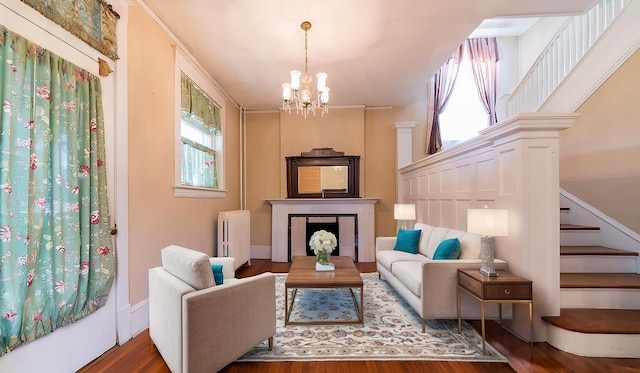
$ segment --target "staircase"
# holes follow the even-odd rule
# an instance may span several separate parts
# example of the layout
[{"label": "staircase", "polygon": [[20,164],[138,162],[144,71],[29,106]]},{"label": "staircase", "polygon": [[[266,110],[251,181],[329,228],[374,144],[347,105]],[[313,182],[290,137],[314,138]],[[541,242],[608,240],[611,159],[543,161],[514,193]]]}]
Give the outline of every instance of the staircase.
[{"label": "staircase", "polygon": [[629,357],[640,358],[638,346],[640,342],[640,277],[638,273],[638,252],[608,247],[599,246],[601,231],[600,226],[571,224],[571,208],[561,208],[560,246],[560,315],[541,317],[547,324],[547,342],[560,350],[583,356]]}]

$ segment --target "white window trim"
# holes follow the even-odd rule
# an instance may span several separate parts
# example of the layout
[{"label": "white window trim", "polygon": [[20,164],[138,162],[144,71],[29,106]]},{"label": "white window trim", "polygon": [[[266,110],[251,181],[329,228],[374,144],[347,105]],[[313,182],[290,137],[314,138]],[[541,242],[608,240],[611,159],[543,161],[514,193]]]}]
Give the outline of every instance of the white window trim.
[{"label": "white window trim", "polygon": [[[175,113],[174,117],[175,139],[174,185],[173,188],[175,197],[184,198],[204,198],[219,199],[226,198],[224,163],[225,155],[224,137],[225,135],[225,114],[224,97],[198,65],[176,46],[175,51]],[[217,189],[181,185],[181,128],[181,119],[180,112],[181,102],[180,81],[182,71],[220,107],[221,131],[223,137],[220,151],[221,157],[216,157],[216,167],[218,187]]]}]

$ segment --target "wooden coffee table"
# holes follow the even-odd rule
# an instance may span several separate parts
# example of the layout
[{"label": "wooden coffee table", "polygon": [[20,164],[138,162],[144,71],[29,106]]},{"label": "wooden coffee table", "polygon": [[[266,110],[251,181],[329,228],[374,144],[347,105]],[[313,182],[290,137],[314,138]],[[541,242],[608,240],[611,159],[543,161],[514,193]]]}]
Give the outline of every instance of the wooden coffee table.
[{"label": "wooden coffee table", "polygon": [[[287,277],[285,281],[285,325],[294,324],[318,325],[321,324],[363,324],[363,281],[361,276],[350,257],[331,256],[331,261],[335,266],[335,271],[316,271],[315,266],[316,260],[315,256],[300,256],[294,258]],[[289,321],[298,288],[299,289],[339,289],[342,288],[349,288],[359,320],[341,321],[312,320],[306,321]],[[358,302],[353,289],[360,289],[360,301]],[[289,289],[293,290],[290,303],[289,302]]]}]

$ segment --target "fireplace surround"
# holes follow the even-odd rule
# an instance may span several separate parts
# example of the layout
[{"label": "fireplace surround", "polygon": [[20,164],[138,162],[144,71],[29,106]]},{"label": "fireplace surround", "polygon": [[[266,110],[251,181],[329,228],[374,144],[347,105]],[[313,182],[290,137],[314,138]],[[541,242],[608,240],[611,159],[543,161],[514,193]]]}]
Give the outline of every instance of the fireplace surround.
[{"label": "fireplace surround", "polygon": [[[354,261],[363,262],[375,262],[374,250],[375,242],[374,232],[375,218],[374,206],[380,198],[343,198],[321,199],[297,199],[271,199],[267,200],[272,206],[272,262],[290,262],[290,256],[306,255],[305,248],[300,252],[296,246],[290,247],[290,223],[291,217],[302,216],[353,216],[357,243],[353,250]],[[350,255],[345,246],[341,246],[341,255]],[[299,238],[294,238],[297,242],[301,242]],[[356,243],[355,236],[352,242]]]}]

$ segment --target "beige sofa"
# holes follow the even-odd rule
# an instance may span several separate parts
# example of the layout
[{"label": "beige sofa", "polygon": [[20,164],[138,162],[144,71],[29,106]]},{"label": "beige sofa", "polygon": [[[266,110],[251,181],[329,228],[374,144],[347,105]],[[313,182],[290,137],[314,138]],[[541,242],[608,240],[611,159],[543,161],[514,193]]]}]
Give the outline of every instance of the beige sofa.
[{"label": "beige sofa", "polygon": [[[424,333],[426,319],[457,319],[457,269],[471,268],[479,270],[481,263],[479,257],[481,236],[462,231],[440,227],[435,227],[420,223],[416,223],[414,229],[422,231],[419,242],[418,253],[414,254],[395,250],[396,237],[376,237],[376,265],[380,276],[392,286],[420,316],[422,321],[422,329]],[[461,244],[461,253],[459,259],[433,260],[433,255],[440,242],[445,239],[457,237]],[[466,319],[480,318],[481,309],[480,304],[467,294],[462,295],[462,316]],[[495,318],[499,315],[497,305],[487,305],[487,318]],[[507,264],[504,260],[495,259],[495,269],[507,269]]]},{"label": "beige sofa", "polygon": [[[273,348],[273,337],[276,332],[275,277],[272,272],[241,279],[234,278],[235,259],[231,258],[210,258],[204,253],[177,246],[169,246],[161,251],[163,267],[149,269],[149,331],[151,339],[172,372],[216,372],[262,342],[269,339],[269,348]],[[224,283],[220,285],[215,285],[211,264],[223,264]]]}]

